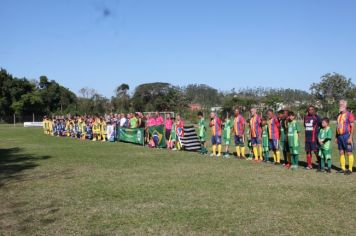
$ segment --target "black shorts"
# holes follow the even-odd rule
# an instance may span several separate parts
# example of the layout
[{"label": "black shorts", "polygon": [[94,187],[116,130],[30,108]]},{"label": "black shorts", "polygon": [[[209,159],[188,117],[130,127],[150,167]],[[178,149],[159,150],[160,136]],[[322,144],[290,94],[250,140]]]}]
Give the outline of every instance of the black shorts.
[{"label": "black shorts", "polygon": [[169,140],[171,132],[171,130],[166,129],[165,132],[165,136],[166,140]]},{"label": "black shorts", "polygon": [[314,142],[310,141],[306,141],[305,144],[305,151],[308,152],[317,152],[319,151],[319,147],[317,142],[316,141]]}]

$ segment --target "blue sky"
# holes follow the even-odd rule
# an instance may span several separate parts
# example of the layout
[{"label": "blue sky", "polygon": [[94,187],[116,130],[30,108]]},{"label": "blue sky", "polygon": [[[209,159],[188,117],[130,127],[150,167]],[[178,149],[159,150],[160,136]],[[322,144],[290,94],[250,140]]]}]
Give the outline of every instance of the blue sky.
[{"label": "blue sky", "polygon": [[234,88],[261,86],[271,87],[295,88],[308,90],[311,83],[319,81],[320,76],[328,72],[338,72],[350,78],[356,78],[356,1],[349,0],[223,0],[113,0],[0,0],[1,13],[0,18],[0,66],[6,69],[15,76],[33,79],[45,74],[77,93],[80,88],[85,87],[95,88],[98,92],[108,97],[112,96],[116,86],[122,83],[128,83],[132,90],[140,83],[163,81],[178,85],[186,85],[190,83],[204,83],[221,90],[230,90]]}]

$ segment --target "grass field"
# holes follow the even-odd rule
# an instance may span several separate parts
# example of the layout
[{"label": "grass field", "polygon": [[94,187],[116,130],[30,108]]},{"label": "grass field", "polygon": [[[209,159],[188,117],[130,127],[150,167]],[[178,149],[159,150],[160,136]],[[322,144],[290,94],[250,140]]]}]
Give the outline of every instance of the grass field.
[{"label": "grass field", "polygon": [[[150,149],[125,143],[101,143],[44,136],[41,129],[15,127],[0,125],[0,160],[0,235],[205,235],[331,235],[356,235],[356,175],[346,176],[334,173],[328,174],[300,169],[292,171],[271,165],[231,159],[227,160],[217,160],[192,153]],[[335,147],[334,164],[339,167]],[[306,160],[304,154],[300,160]]]}]

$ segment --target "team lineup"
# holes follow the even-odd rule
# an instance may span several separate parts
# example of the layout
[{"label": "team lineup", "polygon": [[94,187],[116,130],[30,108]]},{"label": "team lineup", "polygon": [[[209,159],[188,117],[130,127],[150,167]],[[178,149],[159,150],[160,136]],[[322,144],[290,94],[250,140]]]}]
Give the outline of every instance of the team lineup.
[{"label": "team lineup", "polygon": [[[251,108],[249,119],[245,119],[242,115],[239,108],[235,108],[233,119],[228,116],[220,118],[215,111],[210,113],[210,121],[207,125],[206,120],[202,112],[198,112],[198,123],[196,127],[201,146],[200,154],[208,154],[207,135],[208,137],[207,126],[211,127],[211,140],[212,149],[209,156],[217,157],[230,158],[229,149],[233,138],[236,150],[236,158],[281,165],[288,169],[297,170],[301,151],[301,143],[300,139],[301,131],[300,123],[296,119],[294,112],[286,109],[280,110],[276,113],[270,108],[263,116],[259,115],[256,108]],[[138,112],[127,114],[116,114],[103,117],[91,116],[79,116],[72,118],[59,118],[53,119],[45,117],[43,123],[44,133],[54,136],[65,136],[83,140],[104,141],[115,142],[117,138],[118,128],[142,128],[144,132],[144,143],[150,147],[157,147],[161,138],[157,133],[149,134],[148,128],[154,126],[163,126],[168,149],[179,150],[183,147],[178,140],[184,136],[184,123],[180,115],[173,116],[169,113],[163,118],[159,112],[144,114]],[[315,157],[315,162],[317,171],[330,173],[332,165],[332,142],[336,141],[339,151],[341,168],[338,172],[349,176],[352,172],[354,158],[353,153],[353,142],[354,116],[347,108],[347,101],[341,100],[339,104],[339,112],[336,122],[335,136],[329,125],[329,119],[318,117],[315,106],[309,106],[303,122],[305,130],[305,142],[304,147],[306,154],[307,170],[313,170],[313,154]],[[346,168],[346,156],[348,160],[348,168]]]}]

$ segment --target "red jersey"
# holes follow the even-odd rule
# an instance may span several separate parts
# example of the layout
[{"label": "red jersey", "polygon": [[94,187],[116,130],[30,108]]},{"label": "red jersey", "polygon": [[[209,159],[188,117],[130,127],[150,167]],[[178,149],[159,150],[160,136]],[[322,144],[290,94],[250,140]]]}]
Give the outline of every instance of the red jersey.
[{"label": "red jersey", "polygon": [[354,116],[351,112],[347,111],[347,112],[339,114],[337,120],[337,133],[338,135],[349,134],[351,133],[351,126],[354,122]]},{"label": "red jersey", "polygon": [[209,125],[212,129],[212,135],[214,136],[218,135],[216,136],[221,136],[221,122],[220,118],[216,117],[215,119],[211,120]]},{"label": "red jersey", "polygon": [[251,116],[250,123],[250,132],[251,138],[260,138],[261,136],[262,131],[261,126],[261,120],[260,118],[257,114],[252,117]]},{"label": "red jersey", "polygon": [[269,139],[275,140],[279,140],[280,139],[280,135],[279,131],[280,125],[279,120],[278,120],[275,115],[273,118],[268,120],[267,122],[268,126],[268,135]]},{"label": "red jersey", "polygon": [[245,120],[243,116],[239,114],[238,116],[234,118],[234,132],[236,136],[243,136],[245,131],[244,132]]}]

